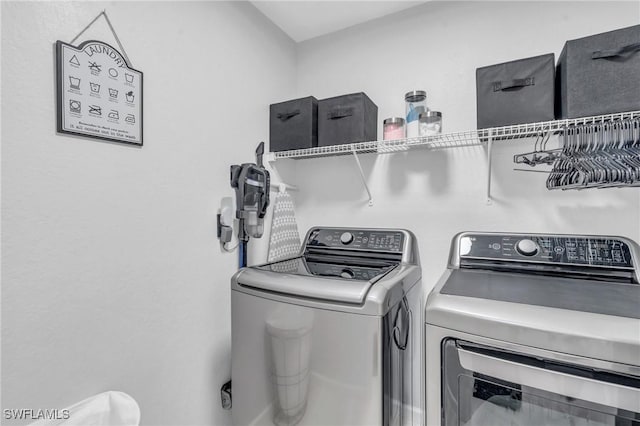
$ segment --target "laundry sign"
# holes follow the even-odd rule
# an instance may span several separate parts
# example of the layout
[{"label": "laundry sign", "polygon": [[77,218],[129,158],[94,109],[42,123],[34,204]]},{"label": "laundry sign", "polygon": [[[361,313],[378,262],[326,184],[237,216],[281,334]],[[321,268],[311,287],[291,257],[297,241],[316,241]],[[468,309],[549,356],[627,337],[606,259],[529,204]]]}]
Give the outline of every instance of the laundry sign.
[{"label": "laundry sign", "polygon": [[142,109],[143,73],[133,69],[122,54],[107,43],[92,40],[84,42],[77,47],[61,41],[56,42],[57,78],[57,132],[137,145],[143,145]]}]

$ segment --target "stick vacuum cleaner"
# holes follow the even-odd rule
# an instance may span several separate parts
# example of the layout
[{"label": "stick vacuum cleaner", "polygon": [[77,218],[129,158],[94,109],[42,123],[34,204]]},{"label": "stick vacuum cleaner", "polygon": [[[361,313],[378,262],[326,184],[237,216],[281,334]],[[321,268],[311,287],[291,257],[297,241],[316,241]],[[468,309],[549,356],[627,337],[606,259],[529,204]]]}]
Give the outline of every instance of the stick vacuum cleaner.
[{"label": "stick vacuum cleaner", "polygon": [[238,231],[239,251],[239,267],[247,267],[247,245],[250,237],[259,238],[263,235],[264,227],[264,219],[269,203],[270,175],[263,165],[264,142],[260,142],[256,150],[256,163],[246,163],[239,165],[232,165],[230,169],[231,187],[235,189],[236,201],[236,217],[239,221]]}]

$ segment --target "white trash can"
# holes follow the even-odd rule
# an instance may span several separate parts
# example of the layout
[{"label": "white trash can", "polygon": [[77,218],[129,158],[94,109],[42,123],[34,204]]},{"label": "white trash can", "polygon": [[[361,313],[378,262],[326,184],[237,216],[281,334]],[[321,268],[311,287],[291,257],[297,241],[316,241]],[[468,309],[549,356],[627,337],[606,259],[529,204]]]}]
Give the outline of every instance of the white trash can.
[{"label": "white trash can", "polygon": [[58,410],[62,412],[68,411],[68,418],[51,420],[47,419],[39,420],[28,426],[138,426],[140,421],[140,410],[136,401],[130,396],[124,392],[108,391],[91,397],[81,401],[63,410]]}]

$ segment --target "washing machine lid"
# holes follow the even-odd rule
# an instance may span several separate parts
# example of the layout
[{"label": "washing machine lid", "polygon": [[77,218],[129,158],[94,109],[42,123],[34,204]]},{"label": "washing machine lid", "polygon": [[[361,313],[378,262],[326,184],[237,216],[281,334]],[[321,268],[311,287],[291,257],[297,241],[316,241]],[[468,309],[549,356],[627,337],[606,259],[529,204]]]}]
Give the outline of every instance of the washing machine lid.
[{"label": "washing machine lid", "polygon": [[635,318],[610,315],[498,300],[432,292],[429,296],[425,311],[425,319],[427,326],[435,326],[450,330],[453,336],[457,332],[461,332],[505,342],[616,363],[637,366],[640,359],[640,321]]},{"label": "washing machine lid", "polygon": [[550,276],[499,272],[488,270],[461,269],[453,271],[439,293],[445,294],[562,309],[637,319],[640,319],[640,285],[632,284]]},{"label": "washing machine lid", "polygon": [[[234,277],[240,287],[246,287],[262,291],[305,298],[359,305],[363,304],[370,287],[389,271],[393,270],[395,266],[389,267],[367,280],[325,275],[317,275],[313,273],[314,267],[310,268],[302,258],[297,258],[289,260],[255,267],[245,268]],[[360,274],[376,273],[376,271],[366,272],[362,270]],[[334,265],[335,273],[339,273],[338,265]]]},{"label": "washing machine lid", "polygon": [[385,274],[398,264],[398,263],[380,259],[356,258],[351,258],[341,257],[328,260],[307,254],[302,256],[286,260],[273,262],[268,264],[255,266],[255,269],[274,272],[291,274],[308,277],[321,277],[351,281],[368,281],[373,280]]},{"label": "washing machine lid", "polygon": [[331,309],[355,310],[363,314],[381,315],[403,298],[410,288],[419,281],[421,274],[417,243],[414,235],[409,231],[401,229],[368,228],[314,227],[307,232],[298,256],[288,259],[242,269],[232,277],[232,289],[263,297],[278,299],[292,296],[299,299],[296,303],[322,304],[335,301]]},{"label": "washing machine lid", "polygon": [[478,233],[463,233],[454,238],[449,267],[428,298],[425,314],[427,324],[507,342],[623,364],[637,365],[640,358],[640,286],[637,279],[638,247],[633,241],[619,237]]},{"label": "washing machine lid", "polygon": [[[397,263],[372,259],[359,259],[345,258],[335,259],[331,262],[323,262],[316,258],[306,255],[295,258],[253,267],[239,277],[238,284],[259,289],[302,297],[353,304],[362,304],[371,285],[396,267]],[[262,272],[256,278],[255,272]]]}]

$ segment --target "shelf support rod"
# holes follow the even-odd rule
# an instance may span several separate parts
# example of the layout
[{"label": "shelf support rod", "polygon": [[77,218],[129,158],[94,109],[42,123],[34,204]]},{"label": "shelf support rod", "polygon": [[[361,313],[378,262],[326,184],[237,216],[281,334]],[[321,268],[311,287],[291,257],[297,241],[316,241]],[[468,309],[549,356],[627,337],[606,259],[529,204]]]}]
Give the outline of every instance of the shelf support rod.
[{"label": "shelf support rod", "polygon": [[487,205],[492,205],[491,190],[491,183],[492,177],[491,173],[492,169],[492,156],[493,134],[493,128],[489,129],[487,154],[488,158],[487,184]]},{"label": "shelf support rod", "polygon": [[355,149],[352,149],[352,153],[354,157],[360,176],[364,187],[367,193],[369,200],[368,204],[369,206],[373,206],[373,199],[370,191],[368,187],[364,173],[362,168],[361,163]]}]

